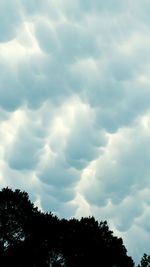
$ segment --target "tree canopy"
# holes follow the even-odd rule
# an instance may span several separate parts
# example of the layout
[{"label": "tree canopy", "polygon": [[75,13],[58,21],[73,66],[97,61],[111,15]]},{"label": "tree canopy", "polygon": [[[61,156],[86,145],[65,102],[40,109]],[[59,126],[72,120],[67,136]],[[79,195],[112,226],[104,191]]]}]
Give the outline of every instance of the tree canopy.
[{"label": "tree canopy", "polygon": [[[121,238],[114,236],[112,231],[110,230],[106,221],[102,221],[98,222],[94,217],[81,218],[80,220],[73,218],[69,220],[65,219],[60,219],[52,214],[51,212],[48,213],[40,212],[31,202],[27,193],[19,190],[12,191],[10,188],[5,188],[0,191],[0,267],[7,267],[11,266],[20,267],[49,267],[85,267],[97,266],[116,267],[133,267],[134,265],[132,258],[127,255],[127,251]],[[139,265],[142,266],[150,266],[148,265]]]},{"label": "tree canopy", "polygon": [[139,265],[137,266],[140,267],[150,267],[150,255],[147,255],[145,252],[143,256],[141,259],[141,261]]}]

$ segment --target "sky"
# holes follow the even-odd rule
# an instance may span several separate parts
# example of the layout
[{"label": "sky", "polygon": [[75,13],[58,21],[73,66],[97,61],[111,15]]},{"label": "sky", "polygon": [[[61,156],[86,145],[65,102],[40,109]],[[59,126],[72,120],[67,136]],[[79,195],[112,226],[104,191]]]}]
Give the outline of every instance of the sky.
[{"label": "sky", "polygon": [[150,2],[146,0],[94,0],[0,0],[0,150],[0,188],[6,187],[19,188],[28,192],[31,200],[43,211],[51,211],[61,217],[68,218],[86,216],[93,216],[100,221],[106,220],[115,234],[123,238],[126,248],[135,261],[139,261],[144,252],[149,253],[150,239],[150,103]]}]

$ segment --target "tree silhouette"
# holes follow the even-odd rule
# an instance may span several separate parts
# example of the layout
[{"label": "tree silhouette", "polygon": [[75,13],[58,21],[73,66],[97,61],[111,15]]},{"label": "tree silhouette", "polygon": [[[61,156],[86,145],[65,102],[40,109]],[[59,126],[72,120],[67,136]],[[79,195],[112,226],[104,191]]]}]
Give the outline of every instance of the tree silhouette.
[{"label": "tree silhouette", "polygon": [[[132,258],[127,255],[127,251],[121,238],[115,237],[110,230],[106,221],[102,222],[98,222],[94,217],[82,218],[78,220],[74,218],[69,220],[63,219],[59,219],[51,213],[40,212],[30,201],[27,193],[19,190],[12,191],[10,188],[4,188],[0,193],[0,267],[8,267],[12,266],[19,267],[82,267],[100,266],[113,267],[133,267],[134,265]],[[145,266],[144,264],[139,267]]]},{"label": "tree silhouette", "polygon": [[[29,233],[29,220],[34,212],[37,212],[37,210],[34,206],[29,199],[28,195],[26,192],[22,192],[19,190],[12,191],[12,190],[8,188],[4,188],[0,193],[0,236],[1,256],[1,260],[9,263],[9,258],[11,263],[11,265],[15,257],[17,247],[19,250],[24,246],[25,242],[28,237]],[[19,255],[16,257],[19,258]]]},{"label": "tree silhouette", "polygon": [[139,267],[150,267],[150,255],[147,255],[145,252],[143,256],[144,257],[142,257],[140,265],[137,266]]},{"label": "tree silhouette", "polygon": [[63,220],[61,222],[62,231],[63,235],[63,245],[62,243],[63,254],[66,260],[66,267],[83,266],[102,266],[102,263],[105,263],[105,266],[112,267],[112,266],[123,267],[130,267],[134,266],[133,260],[127,256],[127,252],[123,244],[122,239],[113,236],[112,230],[110,231],[106,221],[98,223],[93,216],[88,218],[81,218],[80,221],[75,219],[69,220],[71,221]]}]

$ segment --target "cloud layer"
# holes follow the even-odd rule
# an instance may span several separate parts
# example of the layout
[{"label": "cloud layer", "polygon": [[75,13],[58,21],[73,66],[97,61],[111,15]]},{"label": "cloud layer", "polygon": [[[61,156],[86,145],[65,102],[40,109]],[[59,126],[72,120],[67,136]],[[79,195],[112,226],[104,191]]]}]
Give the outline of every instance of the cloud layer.
[{"label": "cloud layer", "polygon": [[29,1],[25,0],[17,1],[0,0],[0,7],[1,22],[0,27],[0,164],[1,169],[0,178],[1,187],[7,186],[18,187],[28,191],[33,201],[44,210],[51,210],[60,216],[65,217],[94,215],[99,219],[107,219],[114,231],[124,239],[130,254],[137,260],[145,252],[149,253],[148,249],[150,244],[149,229],[149,207],[150,203],[149,192],[150,184],[149,179],[150,173],[149,168],[150,156],[149,152],[150,144],[150,81],[149,77],[150,61],[150,41],[149,28],[150,24],[149,15],[150,5],[147,0],[129,1],[122,2],[118,0],[96,1],[44,0]]}]

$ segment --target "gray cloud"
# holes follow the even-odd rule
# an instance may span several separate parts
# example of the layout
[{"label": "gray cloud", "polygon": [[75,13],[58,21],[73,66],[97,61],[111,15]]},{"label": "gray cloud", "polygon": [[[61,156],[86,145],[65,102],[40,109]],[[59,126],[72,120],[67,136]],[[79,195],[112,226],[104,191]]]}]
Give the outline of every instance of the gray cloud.
[{"label": "gray cloud", "polygon": [[[0,165],[1,169],[0,180],[1,187],[6,186],[18,187],[28,191],[33,201],[45,210],[51,209],[62,217],[79,216],[93,214],[98,218],[107,219],[118,234],[123,236],[129,249],[137,259],[149,246],[149,227],[147,223],[149,216],[149,199],[147,191],[149,187],[149,133],[150,125],[149,112],[150,108],[149,101],[150,97],[149,62],[150,47],[149,26],[149,4],[147,0],[122,2],[118,0],[100,1],[72,1],[68,0],[60,1],[30,1],[24,0],[11,2],[1,0],[0,5],[1,24],[0,29],[0,145]],[[134,244],[135,237],[140,240],[139,244]]]},{"label": "gray cloud", "polygon": [[17,1],[12,2],[1,0],[0,5],[0,15],[1,19],[0,32],[0,42],[5,42],[9,41],[16,36],[19,25],[21,22],[22,21],[20,11],[20,7],[17,2]]},{"label": "gray cloud", "polygon": [[67,158],[67,162],[71,165],[78,169],[83,169],[88,163],[89,162],[98,156],[100,152],[99,148],[105,144],[105,132],[101,131],[100,130],[96,125],[94,122],[94,117],[92,113],[93,112],[89,110],[88,109],[86,113],[84,109],[77,113],[77,117],[75,123],[72,128],[70,134],[68,138],[66,147],[65,152]]},{"label": "gray cloud", "polygon": [[[96,166],[95,173],[96,188],[99,184],[97,195],[94,195],[94,199],[97,200],[99,199],[98,192],[100,192],[101,197],[105,199],[109,199],[116,204],[123,200],[127,196],[131,194],[136,190],[139,190],[146,187],[148,184],[149,175],[150,175],[148,166],[150,158],[149,157],[148,147],[150,146],[148,135],[149,137],[149,128],[144,127],[144,120],[149,120],[149,114],[148,116],[143,117],[139,123],[133,125],[133,128],[123,129],[112,135],[110,135],[110,141],[109,141],[105,151],[100,157],[97,161]],[[97,201],[98,206],[100,201]],[[89,189],[89,194],[91,191]]]},{"label": "gray cloud", "polygon": [[[15,138],[16,139],[12,146],[8,151],[8,155],[7,158],[9,166],[14,169],[20,170],[29,169],[35,169],[38,161],[38,156],[39,158],[38,152],[42,146],[42,140],[36,136],[35,138],[32,132],[32,135],[30,134],[29,129],[25,129],[24,131],[19,131],[19,132]],[[15,158],[14,156],[15,153]]]}]

